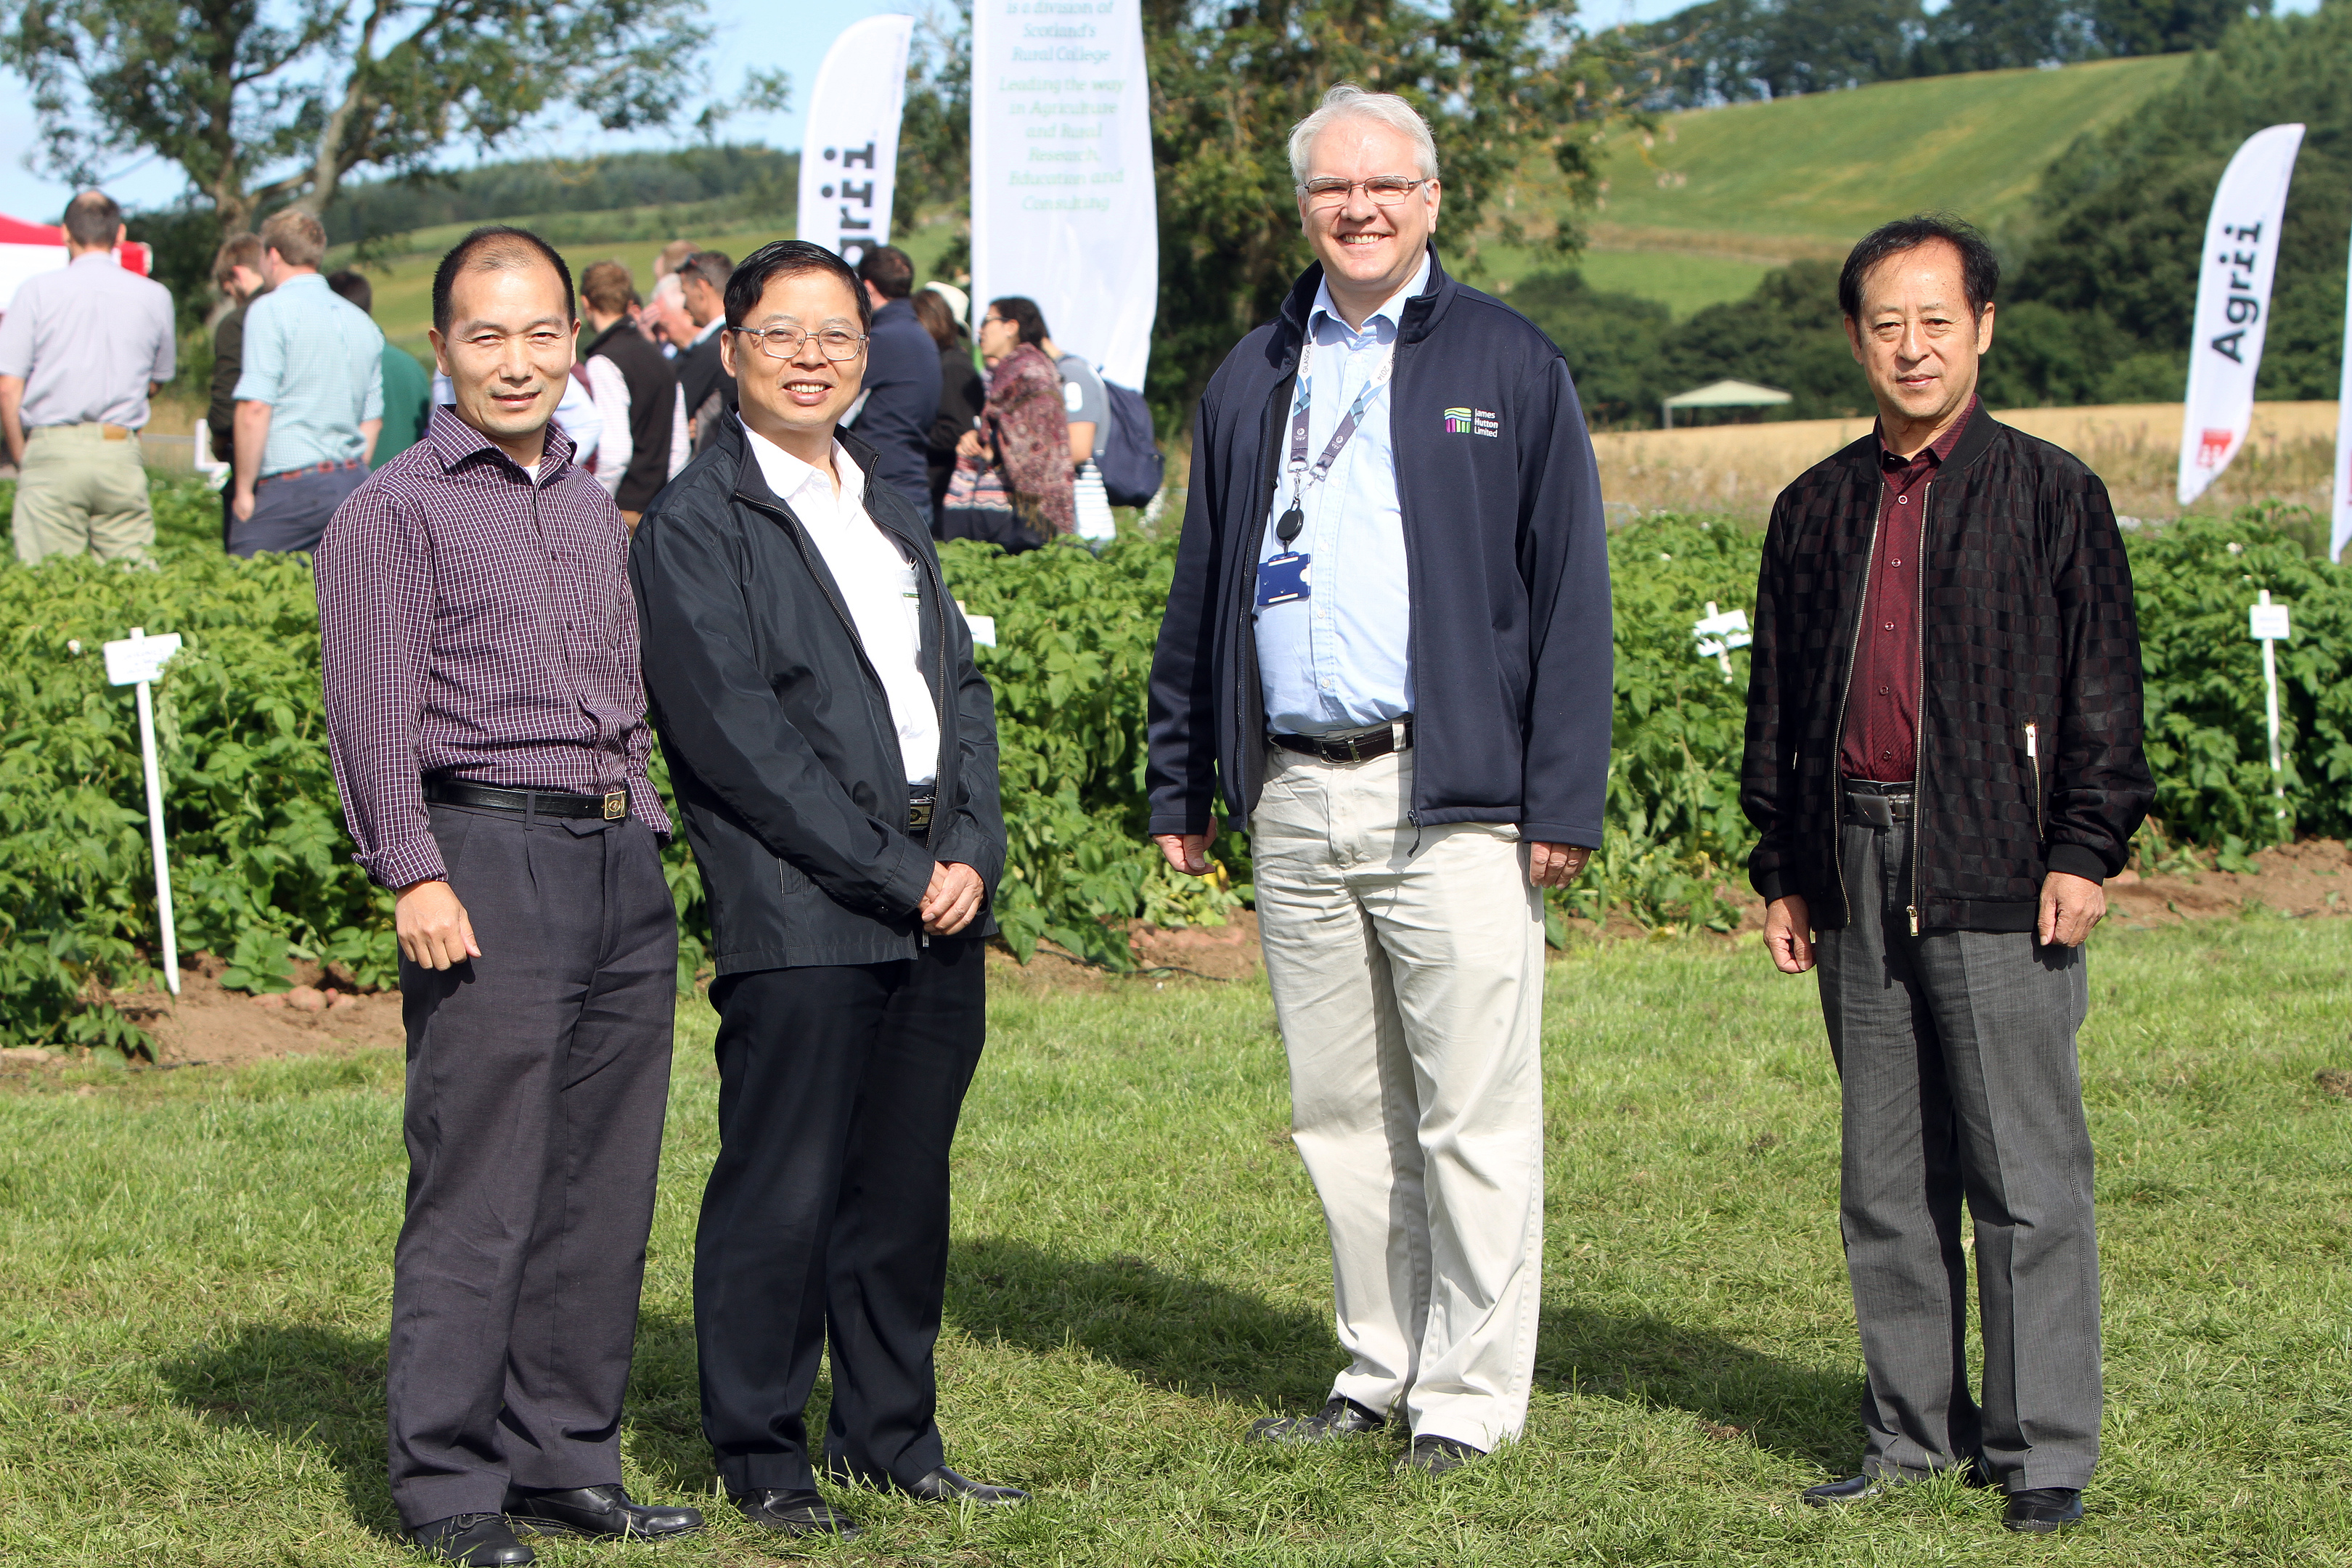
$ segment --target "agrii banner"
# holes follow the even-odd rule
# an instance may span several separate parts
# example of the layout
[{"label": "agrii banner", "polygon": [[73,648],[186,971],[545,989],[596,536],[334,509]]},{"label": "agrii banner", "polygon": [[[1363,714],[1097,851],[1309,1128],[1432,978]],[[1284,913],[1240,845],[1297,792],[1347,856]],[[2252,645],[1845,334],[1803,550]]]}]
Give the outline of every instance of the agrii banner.
[{"label": "agrii banner", "polygon": [[975,0],[972,17],[971,239],[975,320],[989,299],[1024,295],[1037,301],[1057,346],[1099,365],[1107,381],[1140,390],[1149,359],[1158,284],[1157,218],[1150,148],[1150,103],[1139,0]]},{"label": "agrii banner", "polygon": [[2336,439],[2330,552],[2330,560],[2340,562],[2347,541],[2352,541],[2352,257],[2347,258],[2346,323],[2339,394],[2339,423]]},{"label": "agrii banner", "polygon": [[2303,124],[2272,126],[2249,137],[2233,156],[2219,184],[2210,216],[2198,290],[2179,468],[2178,500],[2185,509],[2224,470],[2242,445],[2251,424],[2256,376],[2263,350],[2284,202],[2305,128]]},{"label": "agrii banner", "polygon": [[883,15],[855,22],[835,39],[816,73],[801,158],[796,237],[832,248],[855,265],[866,246],[888,243],[907,65],[914,18],[901,15]]}]

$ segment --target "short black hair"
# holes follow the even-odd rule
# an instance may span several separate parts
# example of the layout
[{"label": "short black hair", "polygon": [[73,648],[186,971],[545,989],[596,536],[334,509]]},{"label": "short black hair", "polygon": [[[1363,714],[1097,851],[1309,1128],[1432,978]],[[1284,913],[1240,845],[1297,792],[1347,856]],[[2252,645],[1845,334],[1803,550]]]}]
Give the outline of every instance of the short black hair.
[{"label": "short black hair", "polygon": [[100,191],[84,191],[72,198],[66,209],[62,226],[72,243],[84,247],[112,245],[124,221],[121,208],[113,199]]},{"label": "short black hair", "polygon": [[866,248],[856,267],[858,278],[871,284],[887,300],[906,298],[912,290],[914,269],[913,262],[903,251],[888,245]]},{"label": "short black hair", "polygon": [[438,265],[433,280],[432,301],[434,329],[446,335],[450,328],[454,283],[463,270],[512,270],[541,259],[554,268],[562,285],[566,321],[576,321],[573,281],[568,267],[558,252],[541,237],[528,230],[505,225],[488,225],[475,228],[446,253]]},{"label": "short black hair", "polygon": [[854,297],[862,331],[871,325],[871,304],[855,271],[837,253],[814,243],[796,239],[773,241],[758,248],[735,268],[726,283],[724,300],[726,322],[730,329],[740,330],[773,279],[815,271],[834,275]]},{"label": "short black hair", "polygon": [[991,300],[986,309],[996,312],[1000,318],[1015,324],[1020,343],[1041,344],[1050,334],[1039,307],[1032,299],[1015,296]]},{"label": "short black hair", "polygon": [[325,280],[331,290],[363,311],[373,314],[373,287],[362,274],[353,269],[346,268],[329,275]]},{"label": "short black hair", "polygon": [[723,294],[730,281],[735,263],[724,253],[710,248],[691,253],[680,265],[678,270],[682,286],[686,280],[698,279],[715,290]]},{"label": "short black hair", "polygon": [[1995,302],[2000,280],[2000,265],[1992,247],[1974,226],[1949,213],[1929,213],[1890,222],[1866,235],[1849,254],[1840,274],[1838,291],[1841,310],[1847,319],[1860,321],[1863,280],[1868,271],[1881,261],[1937,240],[1953,245],[1961,258],[1964,291],[1972,314],[1979,319],[1986,308]]}]

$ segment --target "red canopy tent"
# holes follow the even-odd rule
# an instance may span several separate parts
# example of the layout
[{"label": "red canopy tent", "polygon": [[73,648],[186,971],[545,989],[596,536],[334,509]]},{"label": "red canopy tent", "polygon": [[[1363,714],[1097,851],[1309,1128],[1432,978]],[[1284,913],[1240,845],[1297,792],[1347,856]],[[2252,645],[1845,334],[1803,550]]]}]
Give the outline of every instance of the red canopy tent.
[{"label": "red canopy tent", "polygon": [[[62,268],[67,264],[66,241],[59,226],[32,224],[0,214],[0,310],[5,310],[20,282],[36,273]],[[152,251],[144,242],[127,242],[116,251],[117,258],[126,268],[144,276],[151,271]]]}]

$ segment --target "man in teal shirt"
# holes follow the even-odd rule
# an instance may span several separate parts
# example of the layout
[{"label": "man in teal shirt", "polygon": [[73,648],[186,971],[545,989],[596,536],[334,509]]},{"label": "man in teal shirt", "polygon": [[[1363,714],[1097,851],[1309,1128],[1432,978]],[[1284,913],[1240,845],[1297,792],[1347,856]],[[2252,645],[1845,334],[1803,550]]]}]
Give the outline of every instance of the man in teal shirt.
[{"label": "man in teal shirt", "polygon": [[[420,439],[429,414],[430,376],[417,358],[386,341],[381,355],[383,405],[382,426],[374,448],[371,466],[379,467]],[[346,268],[327,277],[329,289],[372,317],[373,287],[360,272]]]}]

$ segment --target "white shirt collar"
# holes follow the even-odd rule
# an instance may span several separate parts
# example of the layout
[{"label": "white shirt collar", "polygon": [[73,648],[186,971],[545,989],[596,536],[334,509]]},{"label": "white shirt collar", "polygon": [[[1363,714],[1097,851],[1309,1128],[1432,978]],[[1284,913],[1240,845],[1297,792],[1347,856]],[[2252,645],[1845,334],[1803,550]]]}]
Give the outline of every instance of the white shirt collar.
[{"label": "white shirt collar", "polygon": [[693,341],[693,346],[698,346],[725,326],[725,318],[723,314],[714,316],[710,321],[698,330]]},{"label": "white shirt collar", "polygon": [[[1420,265],[1412,280],[1366,318],[1363,331],[1371,331],[1374,321],[1386,319],[1392,333],[1401,328],[1402,310],[1406,301],[1426,290],[1431,274],[1432,259],[1425,247]],[[1328,317],[1342,330],[1353,332],[1338,312],[1328,288],[1328,276],[1320,282],[1309,316],[1309,329],[1313,331],[1321,318]]]},{"label": "white shirt collar", "polygon": [[[751,450],[772,491],[782,500],[789,502],[813,484],[815,488],[814,498],[825,507],[862,508],[865,476],[836,438],[832,445],[832,457],[840,484],[837,500],[833,484],[821,470],[793,456],[751,427],[738,414]],[[805,516],[808,508],[795,508]]]}]

